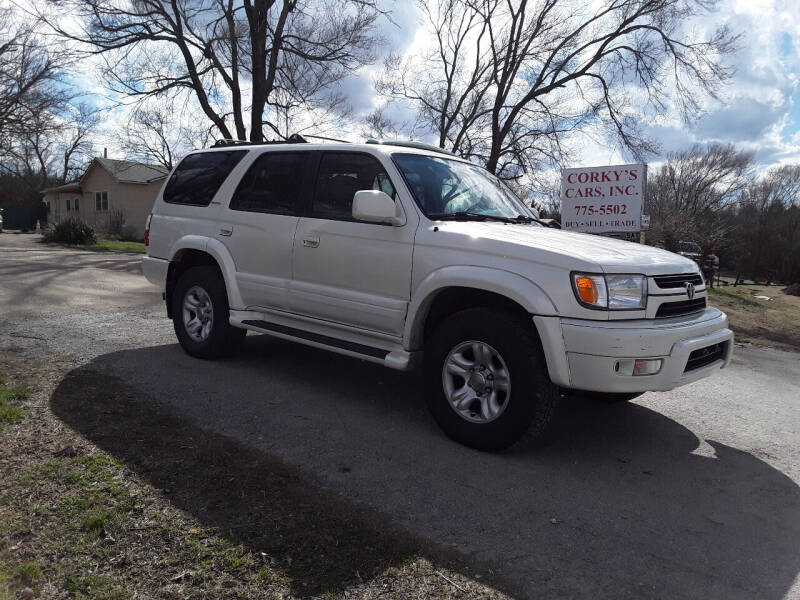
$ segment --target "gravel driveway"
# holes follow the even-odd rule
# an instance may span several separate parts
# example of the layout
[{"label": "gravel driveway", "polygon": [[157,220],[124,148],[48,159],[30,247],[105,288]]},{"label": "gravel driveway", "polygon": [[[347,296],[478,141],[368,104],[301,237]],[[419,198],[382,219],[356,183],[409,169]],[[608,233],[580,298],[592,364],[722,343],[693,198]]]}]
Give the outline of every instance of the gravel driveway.
[{"label": "gravel driveway", "polygon": [[35,236],[0,234],[0,347],[24,358],[55,356],[79,368],[117,377],[136,391],[144,411],[167,412],[243,443],[300,470],[328,492],[383,516],[388,523],[463,558],[464,572],[521,598],[800,598],[800,355],[768,349],[737,348],[732,366],[716,376],[672,392],[648,394],[627,405],[602,406],[577,397],[564,401],[552,432],[542,442],[525,441],[504,454],[484,454],[447,441],[429,417],[415,376],[263,336],[248,336],[241,357],[213,363],[191,359],[177,346],[159,294],[141,275],[138,255],[85,252],[39,245]]}]

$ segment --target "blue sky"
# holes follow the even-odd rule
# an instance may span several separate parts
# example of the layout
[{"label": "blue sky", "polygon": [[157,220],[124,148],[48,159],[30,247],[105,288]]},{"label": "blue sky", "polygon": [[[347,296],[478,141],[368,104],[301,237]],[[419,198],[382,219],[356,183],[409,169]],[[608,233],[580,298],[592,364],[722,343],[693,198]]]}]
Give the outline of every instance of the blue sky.
[{"label": "blue sky", "polygon": [[[800,130],[800,88],[796,87],[791,97],[792,104],[788,113],[789,117],[783,132],[789,136],[796,135]],[[781,37],[780,50],[780,56],[788,65],[792,65],[792,58],[797,56],[797,46],[789,33],[784,32]],[[795,64],[795,68],[788,68],[796,76],[800,76]]]}]

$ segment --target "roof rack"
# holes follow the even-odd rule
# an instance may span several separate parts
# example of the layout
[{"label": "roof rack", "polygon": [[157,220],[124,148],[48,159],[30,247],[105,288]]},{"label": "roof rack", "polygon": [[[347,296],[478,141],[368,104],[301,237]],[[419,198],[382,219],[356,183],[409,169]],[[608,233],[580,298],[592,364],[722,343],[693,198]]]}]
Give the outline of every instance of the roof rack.
[{"label": "roof rack", "polygon": [[316,135],[311,135],[307,134],[303,137],[328,141],[340,143],[352,143],[351,141],[328,137]]},{"label": "roof rack", "polygon": [[368,144],[375,144],[395,146],[406,147],[425,150],[455,156],[454,152],[433,145],[415,141],[393,140],[383,140],[369,139],[365,142]]},{"label": "roof rack", "polygon": [[247,140],[227,139],[219,139],[211,146],[214,148],[232,146],[266,145],[279,144],[307,143],[307,140],[299,134],[295,133],[285,140],[271,140],[255,143]]}]

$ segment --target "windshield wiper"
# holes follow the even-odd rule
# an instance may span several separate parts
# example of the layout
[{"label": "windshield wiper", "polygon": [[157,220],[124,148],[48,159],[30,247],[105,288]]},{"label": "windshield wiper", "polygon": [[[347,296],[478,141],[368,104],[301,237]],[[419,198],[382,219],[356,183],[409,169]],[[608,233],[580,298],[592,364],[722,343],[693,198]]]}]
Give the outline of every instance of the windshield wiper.
[{"label": "windshield wiper", "polygon": [[451,213],[432,213],[427,216],[430,218],[436,220],[458,220],[495,221],[507,223],[516,223],[520,222],[518,218],[511,218],[502,216],[464,211],[458,211]]},{"label": "windshield wiper", "polygon": [[523,222],[527,223],[536,222],[542,225],[542,226],[549,227],[549,225],[543,221],[534,217],[523,215],[518,215],[515,219],[519,222]]}]

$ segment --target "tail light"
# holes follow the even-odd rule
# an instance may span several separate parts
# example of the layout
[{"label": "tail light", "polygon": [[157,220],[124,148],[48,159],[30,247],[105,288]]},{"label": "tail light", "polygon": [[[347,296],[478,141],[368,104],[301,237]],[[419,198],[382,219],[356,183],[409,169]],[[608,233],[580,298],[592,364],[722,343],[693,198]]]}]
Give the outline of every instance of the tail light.
[{"label": "tail light", "polygon": [[150,214],[147,218],[145,227],[144,238],[144,244],[146,247],[149,246],[149,241],[150,227],[152,219],[152,214]]}]

